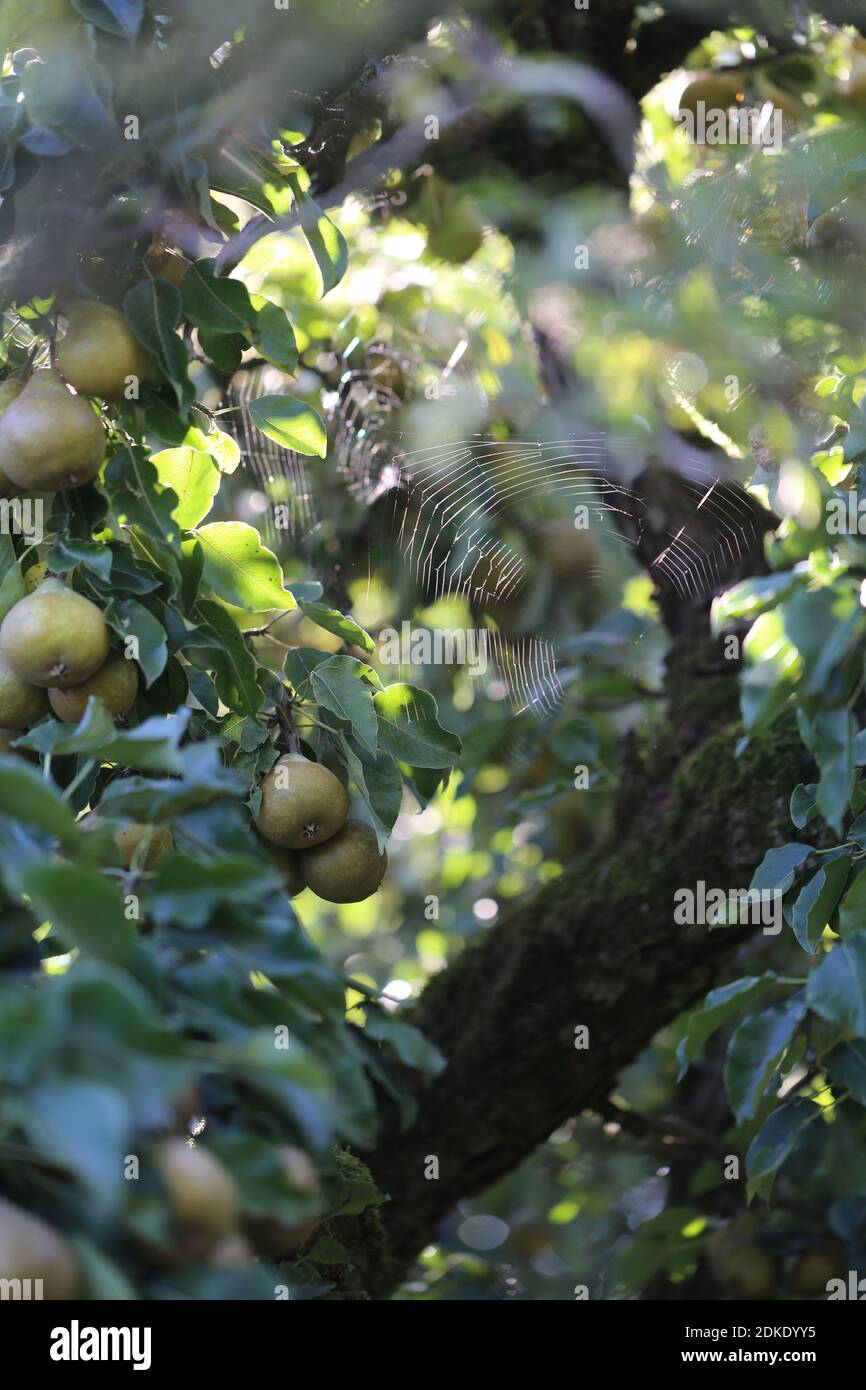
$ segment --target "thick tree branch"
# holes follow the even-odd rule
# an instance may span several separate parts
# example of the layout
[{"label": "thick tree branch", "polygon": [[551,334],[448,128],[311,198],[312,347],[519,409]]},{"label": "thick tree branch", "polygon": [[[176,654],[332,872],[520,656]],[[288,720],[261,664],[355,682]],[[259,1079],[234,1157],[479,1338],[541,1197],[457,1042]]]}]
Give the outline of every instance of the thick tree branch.
[{"label": "thick tree branch", "polygon": [[[746,888],[767,847],[793,838],[787,803],[794,785],[809,776],[809,761],[791,724],[735,755],[742,730],[734,721],[736,684],[710,642],[682,634],[671,656],[667,730],[647,734],[643,751],[633,747],[623,784],[615,835],[606,853],[591,856],[515,907],[428,987],[412,1019],[446,1056],[448,1066],[419,1097],[419,1116],[408,1133],[387,1122],[375,1153],[367,1157],[375,1177],[391,1201],[382,1211],[389,1243],[388,1259],[379,1264],[370,1290],[385,1297],[457,1200],[482,1191],[515,1167],[565,1119],[604,1101],[621,1069],[650,1042],[655,1033],[717,984],[720,968],[760,927],[717,929],[674,925],[674,891],[703,879],[709,887]],[[574,1048],[574,1029],[581,1024],[590,1028],[589,1050]],[[439,1160],[439,1178],[425,1176],[430,1155]]]}]

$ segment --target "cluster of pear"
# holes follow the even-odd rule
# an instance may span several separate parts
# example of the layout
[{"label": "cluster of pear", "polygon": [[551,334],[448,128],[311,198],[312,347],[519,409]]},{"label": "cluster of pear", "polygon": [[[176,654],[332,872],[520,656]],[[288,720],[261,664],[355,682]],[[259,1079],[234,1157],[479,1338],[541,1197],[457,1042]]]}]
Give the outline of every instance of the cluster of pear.
[{"label": "cluster of pear", "polygon": [[291,897],[308,886],[316,895],[332,903],[360,902],[377,892],[387,868],[387,853],[380,851],[374,830],[363,821],[348,817],[349,803],[345,788],[332,771],[296,752],[282,756],[260,782],[261,803],[255,824],[281,871],[286,890]]},{"label": "cluster of pear", "polygon": [[10,609],[0,626],[0,749],[5,752],[22,731],[42,719],[50,710],[65,723],[78,723],[91,695],[100,698],[117,720],[127,714],[136,699],[140,679],[134,662],[110,649],[109,632],[101,609],[54,577],[45,579]]},{"label": "cluster of pear", "polygon": [[[188,1139],[171,1136],[159,1140],[150,1155],[165,1188],[177,1241],[167,1261],[173,1264],[189,1259],[205,1259],[212,1267],[231,1268],[253,1265],[259,1258],[272,1259],[290,1257],[308,1238],[319,1222],[315,1213],[293,1225],[275,1215],[244,1213],[236,1181],[224,1162],[200,1142],[191,1144]],[[322,1190],[316,1167],[308,1154],[293,1145],[279,1145],[275,1152],[287,1186],[310,1204],[319,1202]],[[152,1254],[158,1263],[165,1263],[165,1252],[152,1249],[142,1252]],[[200,1110],[196,1088],[190,1088],[193,1109]]]},{"label": "cluster of pear", "polygon": [[94,300],[76,299],[61,304],[58,318],[66,333],[57,341],[54,367],[8,378],[0,387],[0,494],[9,498],[25,491],[40,493],[79,487],[96,477],[104,457],[105,437],[100,418],[86,397],[114,400],[123,397],[131,378],[138,382],[148,371],[149,359],[117,309]]},{"label": "cluster of pear", "polygon": [[793,1256],[786,1271],[781,1270],[760,1241],[757,1216],[748,1214],[713,1232],[706,1243],[705,1252],[710,1271],[727,1296],[744,1299],[766,1299],[780,1286],[787,1287],[803,1298],[826,1297],[828,1280],[845,1275],[848,1261],[843,1243],[834,1236],[810,1237],[808,1243]]},{"label": "cluster of pear", "polygon": [[[294,1224],[270,1215],[243,1215],[236,1181],[222,1162],[199,1143],[192,1148],[184,1138],[166,1137],[155,1146],[150,1155],[165,1188],[177,1240],[170,1264],[201,1258],[214,1268],[236,1268],[255,1264],[259,1258],[274,1259],[290,1257],[303,1245],[319,1222],[316,1214]],[[70,1300],[86,1297],[86,1279],[72,1242],[41,1218],[0,1197],[0,1280],[42,1280],[41,1296],[50,1300]],[[276,1150],[288,1187],[310,1203],[319,1201],[321,1190],[318,1173],[308,1154],[292,1145],[283,1145]],[[156,1263],[167,1263],[150,1245],[141,1254],[153,1256]]]}]

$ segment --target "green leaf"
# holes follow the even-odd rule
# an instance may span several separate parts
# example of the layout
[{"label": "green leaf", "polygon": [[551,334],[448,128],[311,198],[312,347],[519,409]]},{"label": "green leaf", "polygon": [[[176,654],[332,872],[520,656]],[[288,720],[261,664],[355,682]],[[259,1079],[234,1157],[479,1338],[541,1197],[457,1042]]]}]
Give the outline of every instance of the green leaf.
[{"label": "green leaf", "polygon": [[73,7],[86,20],[98,28],[120,37],[134,38],[139,32],[145,14],[145,0],[72,0]]},{"label": "green leaf", "polygon": [[827,1062],[828,1075],[835,1088],[849,1090],[861,1106],[866,1106],[866,1042],[855,1042],[845,1046],[834,1048]]},{"label": "green leaf", "polygon": [[102,543],[59,537],[45,556],[45,562],[52,573],[61,573],[79,566],[105,584],[110,582],[113,560],[113,554],[110,548]]},{"label": "green leaf", "polygon": [[256,714],[263,702],[263,695],[257,681],[257,664],[232,616],[220,604],[207,600],[200,600],[197,610],[203,621],[189,639],[187,655],[202,652],[209,668],[215,671],[217,691],[224,703],[233,711],[251,716]]},{"label": "green leaf", "polygon": [[76,1257],[84,1276],[85,1296],[93,1301],[137,1301],[138,1295],[132,1283],[116,1264],[106,1256],[96,1244],[83,1234],[77,1233],[70,1238],[75,1250]]},{"label": "green leaf", "polygon": [[365,1036],[390,1044],[403,1065],[417,1069],[426,1079],[431,1080],[445,1069],[446,1060],[438,1049],[425,1036],[420,1030],[375,1006],[365,1005],[366,1020],[364,1027]]},{"label": "green leaf", "polygon": [[246,287],[240,280],[217,277],[212,272],[213,260],[202,260],[190,266],[181,283],[183,310],[188,320],[199,327],[222,333],[248,333],[258,319]]},{"label": "green leaf", "polygon": [[[24,109],[36,125],[57,133],[68,149],[71,144],[87,150],[105,152],[118,142],[119,134],[111,113],[111,83],[106,70],[90,56],[67,45],[41,46],[40,61],[26,64],[21,77],[21,86],[26,102]],[[57,154],[65,151],[54,146]]]},{"label": "green leaf", "polygon": [[810,721],[801,706],[798,710],[798,722],[802,737],[815,758],[821,773],[817,797],[819,811],[826,821],[841,835],[843,819],[853,793],[856,776],[855,750],[856,724],[851,712],[845,708],[820,710]]},{"label": "green leaf", "polygon": [[191,711],[182,707],[174,717],[155,716],[128,730],[118,728],[103,704],[91,696],[81,722],[75,727],[55,721],[40,724],[22,739],[22,746],[32,748],[39,753],[99,758],[109,762],[142,770],[182,773],[185,763],[179,744],[187,729]]},{"label": "green leaf", "polygon": [[305,237],[319,269],[322,286],[322,295],[326,294],[338,284],[345,274],[348,264],[348,249],[345,239],[339,230],[295,179],[289,178],[298,208],[299,219]]},{"label": "green leaf", "polygon": [[438,707],[431,693],[401,682],[385,688],[374,696],[374,703],[379,720],[379,737],[382,748],[393,755],[397,760],[418,768],[443,768],[453,766],[460,757],[461,745],[459,738],[441,725],[438,719]]},{"label": "green leaf", "polygon": [[82,755],[87,756],[111,743],[115,736],[116,730],[113,718],[103,703],[92,696],[88,700],[84,715],[77,726],[68,725],[57,720],[43,721],[22,737],[20,746],[34,751],[43,756],[55,753],[72,756]]},{"label": "green leaf", "polygon": [[821,1017],[842,1029],[849,1038],[866,1037],[866,932],[860,931],[837,943],[810,977],[807,988],[807,997],[810,1008]]},{"label": "green leaf", "polygon": [[347,1249],[332,1237],[323,1234],[317,1238],[312,1248],[305,1257],[310,1263],[331,1266],[352,1265],[352,1258]]},{"label": "green leaf", "polygon": [[24,763],[19,755],[0,755],[0,800],[5,807],[13,808],[16,820],[35,827],[55,837],[67,848],[77,845],[79,837],[73,813],[51,784],[44,779],[38,770]]},{"label": "green leaf", "polygon": [[860,603],[857,589],[850,585],[844,587],[800,589],[785,602],[784,613],[785,632],[801,654],[803,668],[802,694],[827,696],[834,674],[852,650],[861,642],[866,622],[866,616]]},{"label": "green leaf", "polygon": [[774,1178],[787,1159],[791,1156],[809,1124],[820,1115],[813,1103],[800,1099],[779,1107],[768,1118],[752,1142],[747,1153],[746,1166],[749,1179],[749,1192],[767,1197],[772,1187]]},{"label": "green leaf", "polygon": [[220,371],[228,375],[234,373],[240,365],[244,351],[248,350],[247,338],[240,334],[216,332],[200,328],[198,332],[199,343],[203,352]]},{"label": "green leaf", "polygon": [[751,733],[764,732],[788,705],[800,675],[801,661],[799,652],[785,634],[783,618],[779,611],[763,612],[752,626],[743,643],[744,666],[740,679],[740,700],[744,726]]},{"label": "green leaf", "polygon": [[368,808],[380,851],[384,849],[401,807],[403,783],[399,768],[391,754],[380,751],[374,759],[357,740],[340,733],[338,740],[339,748],[351,777]]},{"label": "green leaf", "polygon": [[135,600],[127,599],[117,601],[112,599],[105,608],[106,622],[125,642],[127,638],[134,637],[138,643],[136,660],[145,678],[145,684],[148,689],[165,669],[168,657],[168,651],[165,629],[149,610]]},{"label": "green leaf", "polygon": [[804,950],[814,954],[817,943],[834,912],[847,880],[851,863],[850,855],[842,854],[836,858],[826,858],[822,866],[803,887],[794,903],[792,911],[792,926],[797,940]]},{"label": "green leaf", "polygon": [[677,1058],[680,1064],[679,1079],[683,1077],[694,1059],[700,1053],[708,1039],[718,1030],[740,1014],[778,980],[775,972],[769,971],[758,977],[745,977],[712,991],[707,995],[703,1008],[689,1016],[685,1032],[677,1047]]},{"label": "green leaf", "polygon": [[308,689],[310,677],[315,668],[330,659],[329,654],[312,648],[299,648],[288,651],[284,663],[284,671],[289,682],[296,691]]},{"label": "green leaf", "polygon": [[176,853],[161,866],[149,894],[149,916],[158,924],[182,923],[185,930],[204,927],[219,904],[250,904],[281,890],[281,881],[276,869],[250,858],[226,857],[205,864],[182,853]]},{"label": "green leaf", "polygon": [[110,459],[106,469],[105,480],[115,515],[121,526],[138,526],[147,534],[172,544],[177,543],[179,528],[173,514],[180,501],[174,492],[160,483],[157,471],[144,449],[137,447],[125,447]]},{"label": "green leaf", "polygon": [[297,344],[291,323],[285,311],[276,304],[266,301],[259,307],[253,337],[257,349],[265,359],[286,373],[293,373],[297,365],[298,355]]},{"label": "green leaf", "polygon": [[790,803],[790,814],[792,822],[797,829],[803,829],[814,817],[818,812],[816,797],[817,783],[804,784],[800,783],[795,789],[791,796]]},{"label": "green leaf", "polygon": [[26,595],[26,588],[16,556],[11,536],[7,535],[0,535],[0,622],[15,604]]},{"label": "green leaf", "polygon": [[866,869],[862,869],[854,879],[841,904],[839,926],[838,930],[840,935],[847,937],[854,932],[866,926]]},{"label": "green leaf", "polygon": [[196,527],[210,511],[220,486],[221,474],[210,454],[186,446],[158,452],[150,457],[160,484],[174,492],[179,501],[170,514],[180,529],[190,530]]},{"label": "green leaf", "polygon": [[316,411],[305,402],[287,395],[262,396],[250,404],[249,411],[253,423],[266,435],[284,448],[306,455],[314,455],[324,459],[327,451],[327,435],[323,421]]},{"label": "green leaf", "polygon": [[182,313],[182,297],[176,286],[158,277],[142,281],[127,292],[123,301],[123,310],[126,320],[141,343],[158,360],[174,388],[181,410],[187,409],[192,400],[193,392],[187,376],[187,355],[184,345],[176,332]]},{"label": "green leaf", "polygon": [[117,965],[130,966],[136,952],[137,936],[135,925],[124,917],[124,900],[118,887],[96,873],[71,864],[54,863],[40,866],[28,866],[20,875],[21,887],[30,895],[36,912],[53,923],[54,927],[85,954]]},{"label": "green leaf", "polygon": [[240,449],[235,439],[210,421],[210,429],[193,425],[188,428],[180,442],[183,447],[190,447],[210,455],[222,474],[231,474],[235,472],[240,462]]},{"label": "green leaf", "polygon": [[711,615],[713,631],[719,633],[732,622],[752,621],[763,613],[774,609],[787,594],[803,581],[801,577],[787,572],[745,580],[723,593],[713,600]]},{"label": "green leaf", "polygon": [[305,614],[319,626],[340,637],[348,644],[354,644],[371,653],[375,651],[375,644],[369,634],[350,618],[337,610],[300,597],[299,605]]},{"label": "green leaf", "polygon": [[98,1214],[104,1218],[118,1207],[124,1187],[123,1162],[132,1130],[132,1113],[128,1103],[120,1091],[111,1085],[91,1080],[66,1076],[40,1084],[31,1094],[32,1111],[26,1122],[27,1135],[42,1154],[68,1168],[89,1193]]},{"label": "green leaf", "polygon": [[350,724],[353,732],[375,758],[377,748],[377,718],[371,691],[362,679],[362,672],[370,669],[354,658],[346,656],[333,656],[314,668],[311,678],[311,694],[319,704]]},{"label": "green leaf", "polygon": [[126,816],[135,820],[159,823],[227,796],[240,798],[249,790],[242,778],[224,766],[215,747],[207,744],[194,744],[183,749],[183,770],[180,778],[154,779],[131,777],[117,779],[109,784],[100,801],[100,812],[111,816]]},{"label": "green leaf", "polygon": [[[204,558],[204,581],[220,598],[236,607],[252,612],[280,609],[290,610],[296,606],[293,598],[283,585],[282,569],[276,555],[263,546],[258,531],[242,522],[216,522],[199,528],[194,535],[202,547]],[[185,554],[191,542],[185,542],[183,547]]]},{"label": "green leaf", "polygon": [[767,851],[753,876],[750,888],[767,892],[774,891],[782,893],[786,892],[793,882],[798,868],[814,851],[814,846],[797,842],[792,842],[783,846]]},{"label": "green leaf", "polygon": [[752,1118],[769,1082],[806,1012],[805,994],[801,991],[786,1001],[749,1015],[738,1025],[729,1043],[724,1070],[725,1088],[738,1125]]}]

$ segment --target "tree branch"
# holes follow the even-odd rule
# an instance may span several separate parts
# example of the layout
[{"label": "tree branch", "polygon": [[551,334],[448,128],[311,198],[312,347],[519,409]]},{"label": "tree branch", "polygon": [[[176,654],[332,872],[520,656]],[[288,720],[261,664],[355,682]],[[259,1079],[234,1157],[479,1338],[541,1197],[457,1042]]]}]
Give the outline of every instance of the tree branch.
[{"label": "tree branch", "polygon": [[[791,722],[736,756],[742,728],[732,721],[737,689],[731,674],[703,675],[719,662],[712,643],[682,634],[669,667],[669,724],[642,754],[634,748],[622,788],[615,835],[605,853],[591,856],[514,907],[428,986],[410,1017],[447,1058],[447,1068],[418,1098],[418,1117],[406,1133],[388,1118],[375,1152],[366,1156],[378,1184],[391,1199],[383,1211],[389,1254],[378,1267],[372,1295],[385,1297],[458,1200],[482,1191],[515,1167],[565,1119],[603,1102],[621,1069],[668,1023],[716,984],[720,968],[760,927],[714,929],[674,925],[674,891],[704,881],[708,887],[746,888],[767,847],[794,837],[787,808],[793,785],[809,776],[810,763]],[[589,1048],[575,1049],[575,1027],[589,1028]],[[427,1179],[429,1158],[438,1158],[439,1178]]]}]

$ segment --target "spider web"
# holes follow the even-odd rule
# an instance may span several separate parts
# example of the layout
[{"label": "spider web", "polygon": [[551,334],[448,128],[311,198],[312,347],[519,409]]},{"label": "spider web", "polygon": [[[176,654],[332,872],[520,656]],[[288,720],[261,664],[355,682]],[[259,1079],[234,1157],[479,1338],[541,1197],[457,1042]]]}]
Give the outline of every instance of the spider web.
[{"label": "spider web", "polygon": [[263,493],[270,496],[270,489],[282,483],[286,498],[285,508],[279,519],[287,523],[278,527],[276,510],[269,505],[263,513],[261,524],[267,542],[275,549],[288,537],[293,539],[308,532],[316,523],[315,502],[308,475],[306,457],[281,446],[267,436],[253,424],[248,408],[250,402],[264,394],[288,394],[283,373],[268,365],[235,372],[228,389],[227,402],[234,412],[228,417],[228,429],[239,446],[244,466],[248,467]]},{"label": "spider web", "polygon": [[[482,609],[509,601],[527,579],[524,557],[497,534],[501,523],[515,517],[523,523],[545,499],[566,494],[578,516],[578,510],[618,541],[639,549],[650,519],[646,500],[628,484],[629,469],[622,464],[633,442],[597,432],[576,433],[559,439],[501,440],[483,433],[420,447],[393,423],[403,403],[387,381],[387,350],[376,344],[368,350],[380,358],[380,370],[346,366],[337,386],[323,398],[330,441],[329,454],[351,495],[367,508],[389,493],[393,498],[393,524],[398,550],[428,602],[457,596]],[[744,559],[761,539],[756,512],[738,486],[720,477],[710,455],[677,442],[667,462],[679,476],[687,498],[693,498],[692,518],[667,533],[667,542],[648,564],[658,588],[671,588],[681,600],[698,599],[721,586],[725,572]],[[231,420],[244,460],[264,490],[283,479],[290,501],[288,535],[304,535],[318,523],[305,458],[276,444],[255,428],[245,407],[257,395],[286,393],[285,377],[275,369],[266,367],[235,374],[229,397],[240,408]],[[501,681],[514,713],[551,714],[564,699],[553,643],[535,636],[508,638],[485,628],[490,664]],[[286,537],[286,528],[276,529],[270,508],[265,518],[265,535],[275,546]],[[601,576],[591,568],[587,580]]]}]

